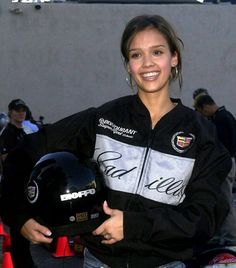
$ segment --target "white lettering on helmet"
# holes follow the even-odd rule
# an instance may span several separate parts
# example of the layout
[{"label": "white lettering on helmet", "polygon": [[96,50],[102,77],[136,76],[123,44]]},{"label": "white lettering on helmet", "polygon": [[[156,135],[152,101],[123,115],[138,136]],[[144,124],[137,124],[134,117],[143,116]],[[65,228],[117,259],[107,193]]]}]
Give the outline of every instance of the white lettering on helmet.
[{"label": "white lettering on helmet", "polygon": [[65,201],[79,198],[85,197],[90,194],[92,195],[96,193],[96,190],[94,189],[87,189],[82,191],[70,193],[66,194],[60,195],[61,201]]}]

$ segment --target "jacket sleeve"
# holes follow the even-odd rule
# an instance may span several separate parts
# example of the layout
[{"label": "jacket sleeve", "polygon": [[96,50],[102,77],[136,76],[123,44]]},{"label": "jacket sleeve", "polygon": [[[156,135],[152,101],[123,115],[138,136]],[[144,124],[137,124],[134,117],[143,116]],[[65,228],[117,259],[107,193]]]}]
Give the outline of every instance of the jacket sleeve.
[{"label": "jacket sleeve", "polygon": [[30,174],[34,165],[38,159],[47,153],[62,150],[68,150],[77,152],[79,154],[92,154],[93,149],[91,145],[95,140],[92,129],[94,125],[93,121],[95,113],[95,109],[91,108],[68,117],[50,125],[43,127],[40,131],[26,136],[24,141],[19,148],[9,153],[4,163],[3,172],[2,194],[1,201],[1,216],[3,220],[7,225],[12,226],[20,230],[23,224],[30,218],[34,216],[35,212],[30,210],[29,205],[25,197],[25,184],[28,182]]},{"label": "jacket sleeve", "polygon": [[172,257],[176,257],[178,252],[187,248],[193,248],[193,245],[199,244],[210,239],[215,233],[223,221],[228,212],[229,207],[226,200],[223,196],[220,189],[231,167],[231,159],[228,153],[217,139],[214,133],[210,139],[205,139],[199,146],[193,172],[189,182],[185,190],[185,198],[183,202],[177,206],[163,204],[159,204],[154,208],[147,209],[142,212],[124,212],[124,236],[126,240],[140,240],[158,248],[159,250],[166,249],[172,254]]},{"label": "jacket sleeve", "polygon": [[51,125],[46,128],[46,143],[47,151],[51,152],[57,150],[70,150],[78,152],[78,154],[86,155],[86,156],[90,157],[93,155],[95,140],[95,132],[96,108],[90,108],[88,109],[63,119]]},{"label": "jacket sleeve", "polygon": [[9,152],[7,157],[3,164],[3,171],[1,201],[1,217],[4,223],[16,229],[23,224],[26,220],[30,218],[31,213],[28,204],[24,190],[32,168],[33,167],[33,163],[26,151],[20,148],[18,148],[13,151]]}]

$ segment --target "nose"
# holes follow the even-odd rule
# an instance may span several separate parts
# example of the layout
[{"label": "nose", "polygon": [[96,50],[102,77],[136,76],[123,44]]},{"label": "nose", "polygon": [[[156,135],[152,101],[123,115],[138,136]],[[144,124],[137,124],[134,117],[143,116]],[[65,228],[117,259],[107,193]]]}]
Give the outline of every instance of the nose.
[{"label": "nose", "polygon": [[148,54],[146,55],[144,55],[143,60],[143,66],[146,67],[153,66],[154,64],[153,59],[152,61],[152,56]]}]

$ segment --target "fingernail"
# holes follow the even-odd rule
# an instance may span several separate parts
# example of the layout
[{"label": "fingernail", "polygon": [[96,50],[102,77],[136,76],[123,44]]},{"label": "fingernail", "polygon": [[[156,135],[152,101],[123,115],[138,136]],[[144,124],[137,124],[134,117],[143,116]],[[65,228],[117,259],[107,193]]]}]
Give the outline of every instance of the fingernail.
[{"label": "fingernail", "polygon": [[46,231],[46,235],[49,236],[51,236],[52,233],[50,231]]}]

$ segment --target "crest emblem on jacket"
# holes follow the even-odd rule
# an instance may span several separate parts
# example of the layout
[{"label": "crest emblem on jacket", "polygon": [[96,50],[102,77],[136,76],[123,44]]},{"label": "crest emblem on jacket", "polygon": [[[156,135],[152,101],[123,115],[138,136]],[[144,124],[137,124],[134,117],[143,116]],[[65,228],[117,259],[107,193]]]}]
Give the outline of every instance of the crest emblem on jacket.
[{"label": "crest emblem on jacket", "polygon": [[195,135],[191,133],[186,133],[182,131],[175,133],[172,137],[171,142],[173,149],[179,153],[183,153],[190,149],[192,146],[195,140]]}]

